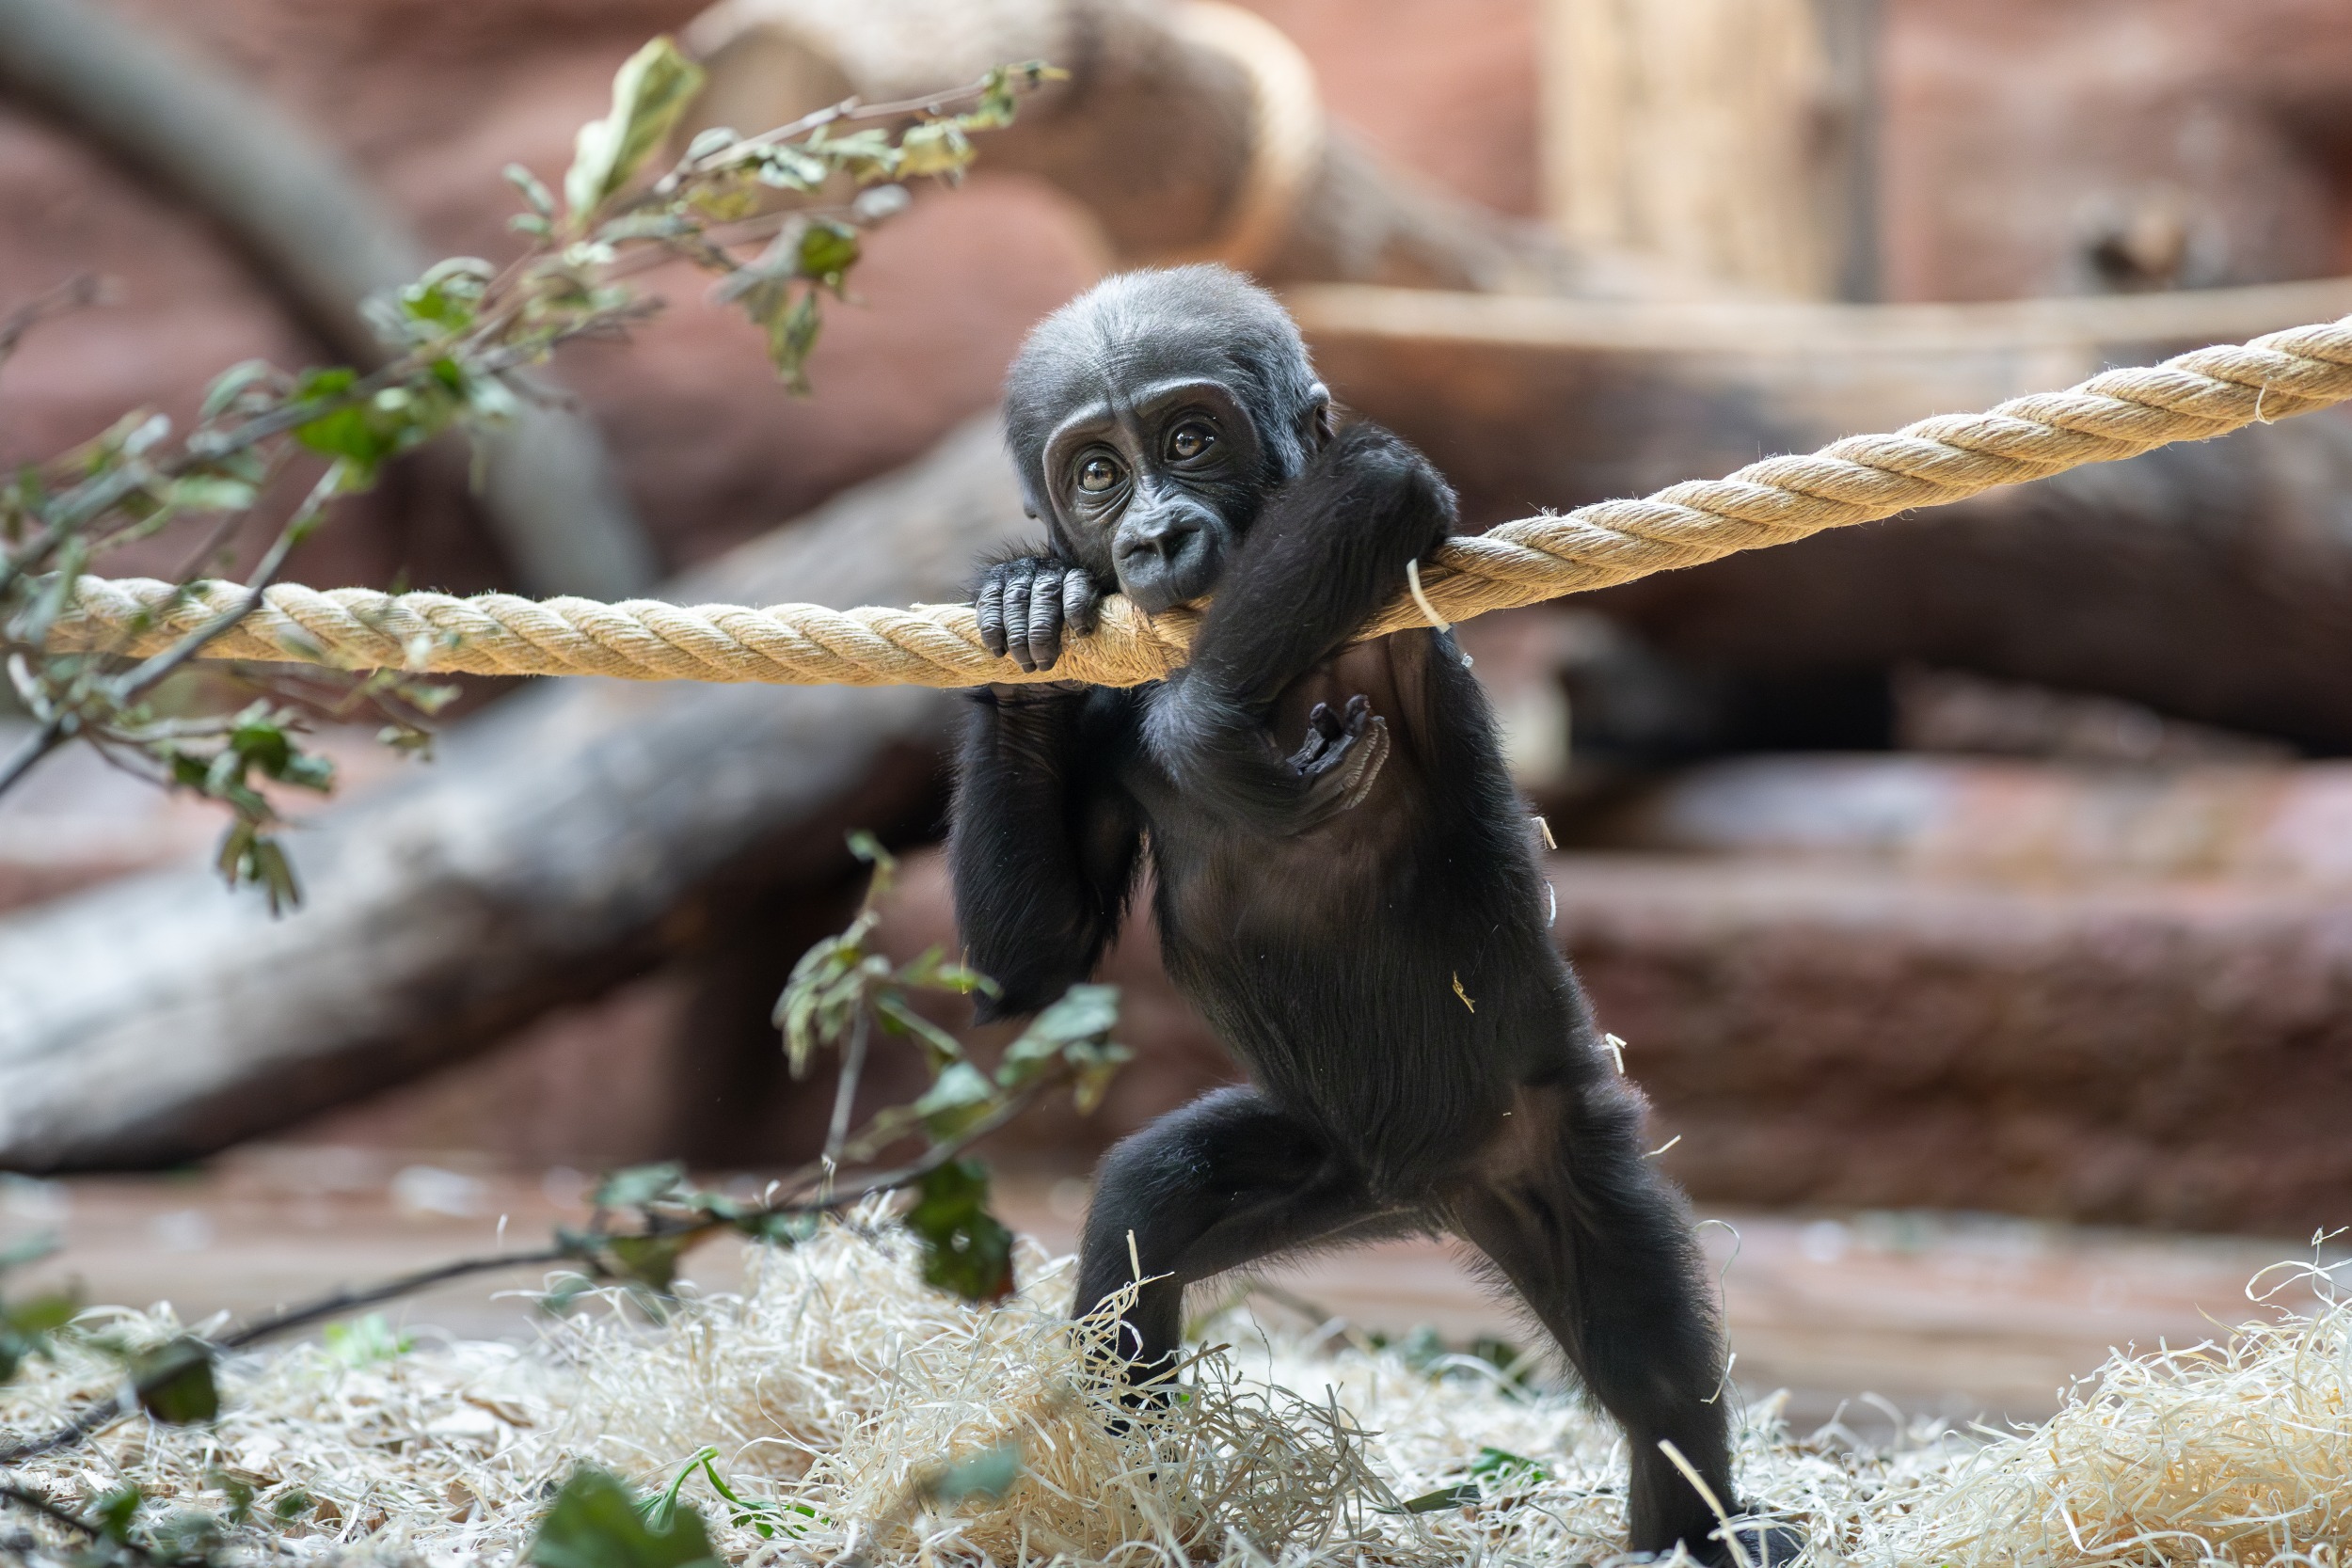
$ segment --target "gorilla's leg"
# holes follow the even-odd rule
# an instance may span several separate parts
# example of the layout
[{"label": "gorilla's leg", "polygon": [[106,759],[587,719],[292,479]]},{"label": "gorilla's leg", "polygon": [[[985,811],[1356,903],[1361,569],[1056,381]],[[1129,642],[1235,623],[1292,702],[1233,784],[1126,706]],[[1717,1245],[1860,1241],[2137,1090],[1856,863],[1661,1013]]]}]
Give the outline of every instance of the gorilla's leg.
[{"label": "gorilla's leg", "polygon": [[1168,1366],[1181,1340],[1183,1291],[1197,1280],[1319,1240],[1374,1216],[1375,1205],[1360,1178],[1307,1126],[1283,1113],[1253,1088],[1218,1089],[1155,1122],[1113,1148],[1102,1164],[1082,1244],[1076,1307],[1084,1314],[1131,1281],[1137,1268],[1146,1282],[1124,1318],[1119,1348],[1141,1381]]},{"label": "gorilla's leg", "polygon": [[1677,1191],[1642,1157],[1639,1101],[1613,1081],[1522,1090],[1506,1136],[1485,1153],[1481,1175],[1448,1205],[1454,1227],[1488,1258],[1563,1347],[1592,1397],[1626,1430],[1631,1453],[1629,1544],[1637,1551],[1665,1551],[1679,1538],[1704,1562],[1724,1558],[1724,1547],[1707,1537],[1718,1525],[1712,1511],[1658,1447],[1670,1440],[1729,1510],[1738,1511],[1730,1469],[1725,1408],[1717,1397],[1725,1366],[1689,1212]]}]

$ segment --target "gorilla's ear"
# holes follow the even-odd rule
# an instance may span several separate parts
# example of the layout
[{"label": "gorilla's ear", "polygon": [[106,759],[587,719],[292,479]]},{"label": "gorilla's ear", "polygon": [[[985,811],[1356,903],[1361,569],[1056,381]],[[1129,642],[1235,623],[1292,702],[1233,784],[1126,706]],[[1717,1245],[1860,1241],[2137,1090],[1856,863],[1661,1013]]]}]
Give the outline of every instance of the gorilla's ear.
[{"label": "gorilla's ear", "polygon": [[1310,457],[1320,452],[1336,433],[1336,420],[1332,402],[1327,387],[1317,381],[1310,389],[1301,410],[1299,434],[1303,449]]}]

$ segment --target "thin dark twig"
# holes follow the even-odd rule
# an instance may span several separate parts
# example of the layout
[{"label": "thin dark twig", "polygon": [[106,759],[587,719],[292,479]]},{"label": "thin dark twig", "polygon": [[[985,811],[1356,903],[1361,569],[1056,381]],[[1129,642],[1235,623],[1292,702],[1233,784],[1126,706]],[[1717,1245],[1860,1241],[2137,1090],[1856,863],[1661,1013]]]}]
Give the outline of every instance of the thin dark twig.
[{"label": "thin dark twig", "polygon": [[[370,1287],[342,1290],[312,1302],[259,1319],[212,1342],[219,1350],[238,1350],[280,1334],[359,1308],[414,1293],[463,1276],[512,1268],[556,1263],[577,1256],[571,1249],[559,1246],[531,1252],[472,1257],[399,1276]],[[13,1465],[79,1443],[126,1413],[119,1397],[109,1397],[91,1405],[63,1426],[44,1435],[0,1449],[0,1465]]]},{"label": "thin dark twig", "polygon": [[224,1350],[241,1349],[269,1338],[359,1308],[386,1302],[469,1275],[516,1267],[541,1266],[561,1262],[579,1256],[572,1248],[554,1246],[535,1251],[474,1257],[419,1271],[369,1287],[342,1290],[303,1306],[288,1308],[247,1324],[215,1341]]},{"label": "thin dark twig", "polygon": [[77,1444],[86,1437],[110,1424],[122,1414],[124,1408],[119,1396],[109,1396],[89,1406],[61,1427],[40,1437],[28,1439],[0,1449],[0,1465],[12,1465]]},{"label": "thin dark twig", "polygon": [[[105,1539],[107,1533],[101,1526],[56,1503],[34,1490],[0,1479],[0,1502],[10,1503],[48,1518],[90,1540]],[[117,1538],[113,1544],[139,1561],[160,1565],[170,1560],[136,1542]]]},{"label": "thin dark twig", "polygon": [[[257,1320],[212,1341],[220,1350],[238,1350],[283,1333],[469,1275],[511,1268],[579,1261],[599,1276],[608,1273],[595,1256],[594,1243],[627,1238],[596,1232],[580,1243],[562,1244],[535,1251],[472,1257],[395,1277],[367,1288],[347,1289]],[[769,1204],[725,1218],[704,1216],[689,1221],[664,1221],[657,1215],[641,1235],[684,1239],[687,1246],[723,1229],[739,1229],[764,1217],[829,1213],[917,1181],[1026,1110],[1046,1092],[1071,1081],[1067,1067],[1034,1080],[984,1118],[905,1165],[875,1174],[855,1187],[806,1201]],[[52,1433],[0,1449],[0,1465],[11,1465],[78,1443],[125,1413],[119,1398],[103,1399]],[[822,1164],[795,1174],[815,1179]]]},{"label": "thin dark twig", "polygon": [[204,563],[226,547],[231,538],[251,519],[250,508],[224,513],[221,519],[206,535],[174,577],[175,581],[199,580]]},{"label": "thin dark twig", "polygon": [[315,484],[310,495],[281,528],[278,537],[248,581],[238,603],[183,637],[171,647],[149,658],[115,682],[111,694],[118,704],[130,702],[195,657],[207,645],[234,627],[262,604],[263,595],[293,548],[307,533],[307,527],[335,492],[339,471],[332,467]]},{"label": "thin dark twig", "polygon": [[836,1160],[848,1137],[853,1106],[866,1057],[871,1016],[861,1007],[854,1020],[850,1039],[842,1058],[831,1120],[823,1150],[824,1162],[829,1164]]},{"label": "thin dark twig", "polygon": [[50,1519],[86,1536],[94,1538],[102,1533],[98,1526],[57,1504],[40,1493],[10,1481],[0,1481],[0,1498]]},{"label": "thin dark twig", "polygon": [[54,715],[0,767],[0,794],[4,794],[21,781],[36,764],[63,743],[66,739],[69,716],[61,713]]},{"label": "thin dark twig", "polygon": [[81,272],[24,302],[0,319],[0,363],[8,360],[29,331],[42,321],[96,304],[103,289],[98,275]]},{"label": "thin dark twig", "polygon": [[734,141],[698,160],[686,159],[650,188],[650,195],[666,196],[689,174],[709,172],[725,167],[730,158],[746,149],[774,145],[792,140],[834,122],[896,119],[925,112],[936,114],[950,101],[981,97],[989,87],[992,71],[964,86],[926,96],[867,105],[854,95],[787,124]]},{"label": "thin dark twig", "polygon": [[933,1147],[920,1158],[902,1166],[877,1174],[858,1187],[809,1201],[771,1205],[757,1212],[783,1214],[809,1214],[828,1212],[855,1204],[879,1194],[902,1188],[951,1162],[976,1142],[1008,1124],[1049,1091],[1067,1084],[1073,1074],[1065,1068],[1033,1081],[997,1109],[953,1138]]}]

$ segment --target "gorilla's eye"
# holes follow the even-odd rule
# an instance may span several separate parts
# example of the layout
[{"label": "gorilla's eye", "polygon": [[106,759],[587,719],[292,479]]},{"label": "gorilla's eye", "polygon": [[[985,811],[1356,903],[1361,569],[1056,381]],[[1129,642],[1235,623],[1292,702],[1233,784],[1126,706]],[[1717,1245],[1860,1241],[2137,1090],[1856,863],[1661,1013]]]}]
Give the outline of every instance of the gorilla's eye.
[{"label": "gorilla's eye", "polygon": [[1206,425],[1199,422],[1188,422],[1177,428],[1168,440],[1168,452],[1175,460],[1187,461],[1196,458],[1204,452],[1213,445],[1216,438],[1214,431]]},{"label": "gorilla's eye", "polygon": [[1078,468],[1077,484],[1082,491],[1098,494],[1112,489],[1119,482],[1121,476],[1120,467],[1110,458],[1098,454],[1085,460]]}]

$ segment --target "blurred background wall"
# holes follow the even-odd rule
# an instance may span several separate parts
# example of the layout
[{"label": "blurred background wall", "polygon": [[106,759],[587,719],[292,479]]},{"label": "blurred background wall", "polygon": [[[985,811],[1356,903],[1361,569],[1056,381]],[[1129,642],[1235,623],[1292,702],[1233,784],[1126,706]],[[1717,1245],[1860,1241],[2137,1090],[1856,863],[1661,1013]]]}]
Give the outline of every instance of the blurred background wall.
[{"label": "blurred background wall", "polygon": [[[2343,825],[2352,820],[2335,731],[2138,675],[2158,655],[2116,655],[2117,677],[2045,678],[2060,665],[1958,635],[1920,653],[1889,633],[1761,682],[1731,679],[1706,648],[1791,599],[1771,584],[1688,610],[1673,594],[1490,618],[1469,630],[1536,799],[1573,852],[1558,872],[1565,940],[1670,1130],[1689,1133],[1675,1168],[1706,1196],[1759,1202],[1928,1203],[2225,1228],[2308,1227],[2352,1180],[2338,1126],[2352,1105]],[[1256,0],[1310,61],[1327,112],[1406,178],[1597,253],[1633,257],[1644,300],[1913,304],[2207,291],[2352,274],[2352,12],[2324,0]],[[986,409],[1022,332],[1114,262],[1103,230],[1064,188],[995,166],[987,143],[966,187],[926,195],[873,242],[855,308],[832,314],[804,401],[778,388],[753,335],[685,277],[635,341],[569,352],[554,374],[601,428],[664,568],[691,568],[918,455]],[[829,1089],[785,1081],[764,1014],[799,948],[846,916],[855,882],[839,872],[751,896],[735,917],[569,992],[481,1055],[276,1134],[581,1166],[666,1154],[755,1167],[810,1144]],[[435,253],[505,254],[506,161],[555,174],[628,50],[699,10],[673,0],[120,1],[115,14],[228,65],[345,152]],[[22,103],[0,102],[0,303],[89,269],[109,279],[109,303],[42,330],[0,374],[0,464],[53,452],[143,403],[182,410],[232,360],[322,361],[300,314],[213,222]],[[0,894],[30,927],[48,900],[199,849],[213,829],[201,812],[109,786],[89,758],[67,757],[0,810]],[[1449,347],[1444,397],[1334,325],[1316,339],[1345,396],[1427,443],[1488,515],[1592,499],[1511,465],[1558,423],[1454,425],[1462,409],[1529,406],[1523,373]],[[477,590],[516,580],[452,460],[428,454],[302,549],[296,580]],[[1108,1139],[1232,1071],[1162,981],[1143,930],[1113,960],[1142,1058],[1092,1121],[1050,1120],[1008,1152],[1047,1168],[1079,1170]],[[937,780],[884,823],[915,857],[890,927],[903,951],[953,940],[936,858]],[[2333,457],[2295,447],[2247,529],[2296,527],[2337,548]],[[1792,429],[1698,409],[1662,478],[1737,461]],[[1943,592],[2001,534],[2046,522],[2028,500],[1905,572]],[[2132,650],[2185,637],[2163,593],[2203,594],[2193,560],[2098,647]],[[2285,657],[2325,689],[2341,617],[2296,605],[2317,626]],[[1849,598],[1886,606],[1896,568],[1865,562]],[[389,773],[351,744],[353,789]],[[1824,600],[1809,628],[1869,623]]]}]

